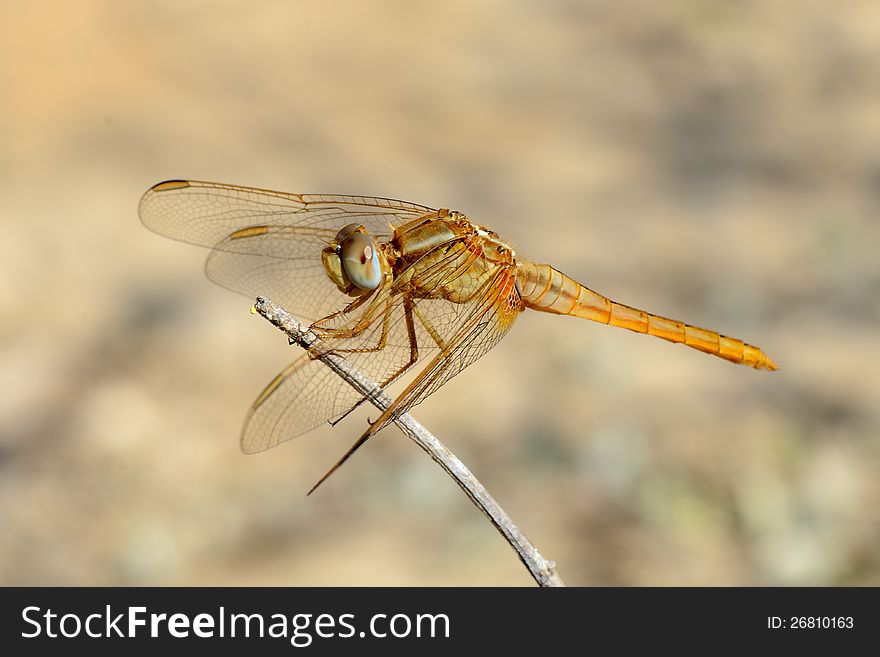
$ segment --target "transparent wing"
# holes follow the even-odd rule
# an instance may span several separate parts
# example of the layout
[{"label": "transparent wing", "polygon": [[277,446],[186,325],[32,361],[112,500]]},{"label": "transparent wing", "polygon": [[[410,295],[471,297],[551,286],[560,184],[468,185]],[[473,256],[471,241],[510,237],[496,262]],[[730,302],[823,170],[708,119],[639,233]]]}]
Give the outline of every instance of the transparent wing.
[{"label": "transparent wing", "polygon": [[455,321],[448,321],[449,314],[441,315],[432,306],[428,317],[444,328],[445,344],[423,368],[409,385],[397,396],[392,405],[371,427],[371,433],[377,432],[398,417],[423,401],[456,375],[472,364],[496,345],[509,329],[522,309],[521,299],[516,289],[514,276],[510,270],[501,268],[465,303],[455,304]]},{"label": "transparent wing", "polygon": [[[390,239],[391,228],[436,211],[426,206],[376,197],[293,194],[199,181],[169,181],[156,185],[143,196],[138,210],[146,227],[174,239],[212,248],[205,267],[209,279],[251,297],[264,294],[306,321],[316,321],[345,308],[352,299],[339,292],[322,270],[321,251],[344,224],[361,223],[380,241]],[[426,298],[437,286],[463,286],[462,298],[473,279],[460,275],[470,265],[494,266],[482,260],[474,244],[461,245],[442,258],[427,258],[413,265],[417,270],[373,294],[366,303],[323,324],[325,345],[347,358],[376,383],[402,385],[407,374],[418,371],[421,363],[429,363],[395,401],[394,417],[416,405],[492,347],[506,332],[519,310],[519,299],[507,270],[498,272],[463,302]],[[261,451],[310,430],[322,422],[348,411],[359,399],[358,394],[320,362],[304,356],[287,367],[261,392],[248,414],[242,434],[242,448],[247,452]]]},{"label": "transparent wing", "polygon": [[[366,376],[385,387],[391,396],[425,363],[433,363],[439,353],[443,365],[434,364],[424,371],[432,373],[419,388],[408,394],[395,417],[422,400],[492,347],[504,334],[520,311],[519,298],[513,287],[512,277],[505,271],[489,278],[483,288],[474,290],[470,300],[458,304],[444,299],[411,298],[407,289],[390,288],[381,292],[363,312],[339,315],[331,329],[342,330],[364,321],[369,327],[355,337],[342,338],[324,337],[325,345],[352,362]],[[260,394],[249,412],[242,434],[242,449],[247,452],[262,451],[308,431],[323,421],[343,414],[360,401],[358,394],[319,361],[310,361],[307,356],[286,369]],[[422,287],[466,283],[456,275],[463,265],[481,261],[472,250],[465,248],[440,260],[433,266],[414,273],[412,280]],[[384,339],[385,347],[376,348]]]},{"label": "transparent wing", "polygon": [[[348,411],[361,399],[356,391],[318,360],[313,360],[306,354],[286,368],[260,393],[252,405],[244,424],[241,439],[242,450],[248,453],[262,451],[307,432],[322,423]],[[325,331],[345,331],[363,325],[355,335],[341,337],[322,335],[323,346],[351,361],[367,376],[380,385],[399,373],[403,374],[417,359],[412,357],[402,296],[392,296],[387,288],[375,294],[364,308],[352,313],[342,313],[325,326]]]},{"label": "transparent wing", "polygon": [[[349,223],[361,223],[376,236],[390,235],[388,223],[398,224],[432,211],[429,207],[404,201],[375,197],[339,195],[296,194],[202,181],[165,181],[154,186],[145,193],[140,202],[139,211],[142,222],[153,231],[177,240],[212,248],[233,232],[252,226],[286,226],[327,231],[340,228]],[[260,254],[265,243],[257,240],[227,243],[227,248],[239,253]]]},{"label": "transparent wing", "polygon": [[241,447],[245,453],[256,453],[303,434],[352,408],[359,400],[359,394],[319,360],[313,360],[308,354],[304,354],[275,377],[256,399],[249,410],[242,430]]},{"label": "transparent wing", "polygon": [[413,381],[369,427],[312,488],[309,495],[352,456],[369,438],[438,389],[447,381],[479,358],[496,344],[510,327],[522,308],[522,302],[515,285],[514,277],[507,267],[496,267],[493,276],[477,287],[474,294],[460,302],[469,309],[460,315],[460,321],[456,323],[455,330],[450,332],[451,340],[441,346],[440,351],[416,377]]},{"label": "transparent wing", "polygon": [[[205,261],[205,275],[215,283],[245,295],[252,299],[258,296],[268,297],[302,320],[311,323],[345,307],[352,299],[340,291],[327,276],[321,263],[321,252],[336,234],[335,228],[323,235],[305,234],[295,235],[292,227],[267,227],[265,234],[243,238],[226,238],[217,244]],[[250,241],[249,247],[260,253],[241,253],[231,250],[230,243],[242,239]]]},{"label": "transparent wing", "polygon": [[295,194],[201,181],[167,181],[150,188],[141,200],[138,211],[145,226],[167,237],[213,249],[206,263],[206,274],[214,282],[250,297],[261,295],[271,298],[302,319],[313,321],[343,307],[350,299],[338,291],[325,274],[321,262],[321,251],[342,227],[350,223],[361,224],[380,241],[390,238],[391,225],[397,226],[433,210],[425,206],[386,198],[335,195]]}]

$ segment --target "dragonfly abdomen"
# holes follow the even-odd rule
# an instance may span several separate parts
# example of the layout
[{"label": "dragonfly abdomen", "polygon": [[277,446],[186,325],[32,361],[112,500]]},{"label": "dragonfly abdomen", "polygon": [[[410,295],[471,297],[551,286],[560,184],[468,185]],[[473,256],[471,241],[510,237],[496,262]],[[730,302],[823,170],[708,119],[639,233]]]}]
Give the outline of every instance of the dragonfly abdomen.
[{"label": "dragonfly abdomen", "polygon": [[776,365],[760,348],[710,330],[690,325],[615,302],[591,290],[549,265],[521,261],[517,266],[517,285],[523,302],[526,307],[549,313],[575,316],[651,335],[723,358],[731,362],[761,369],[776,370]]}]

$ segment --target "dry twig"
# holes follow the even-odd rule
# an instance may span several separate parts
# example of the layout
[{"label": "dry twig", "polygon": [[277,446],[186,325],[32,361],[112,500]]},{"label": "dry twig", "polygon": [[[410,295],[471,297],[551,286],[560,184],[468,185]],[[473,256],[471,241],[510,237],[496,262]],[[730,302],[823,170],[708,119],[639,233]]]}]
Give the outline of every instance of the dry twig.
[{"label": "dry twig", "polygon": [[[471,500],[486,516],[510,544],[538,584],[543,587],[565,586],[556,571],[554,562],[546,560],[519,530],[509,517],[465,465],[434,436],[407,413],[394,420],[400,429],[421,448],[454,479]],[[366,377],[342,356],[321,350],[321,339],[285,310],[269,300],[259,297],[254,307],[259,314],[288,335],[291,344],[296,343],[320,360],[379,409],[384,411],[393,401],[377,384]]]}]

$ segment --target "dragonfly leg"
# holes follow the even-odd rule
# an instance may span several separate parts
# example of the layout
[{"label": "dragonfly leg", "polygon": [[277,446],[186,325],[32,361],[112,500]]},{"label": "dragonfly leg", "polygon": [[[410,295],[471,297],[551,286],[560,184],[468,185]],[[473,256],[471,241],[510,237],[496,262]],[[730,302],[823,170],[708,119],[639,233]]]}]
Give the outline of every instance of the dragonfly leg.
[{"label": "dragonfly leg", "polygon": [[[344,309],[331,314],[312,323],[310,327],[320,338],[325,339],[344,340],[358,337],[372,325],[375,312],[382,301],[378,293],[387,291],[389,287],[387,280],[385,285],[373,293],[364,295],[353,301]],[[341,328],[324,328],[319,325],[328,321],[341,314],[350,312],[364,303],[368,299],[372,299],[372,303],[366,308],[361,316],[353,326]],[[382,349],[387,341],[388,323],[388,317],[391,311],[392,300],[390,294],[386,294],[385,301],[386,305],[382,333],[379,346],[373,348],[357,349],[344,349],[325,346],[321,349],[320,353],[368,352]],[[315,358],[319,357],[319,352],[315,352],[311,357]]]},{"label": "dragonfly leg", "polygon": [[[393,300],[389,297],[387,301],[383,320],[382,333],[376,346],[372,347],[345,349],[334,349],[334,353],[367,353],[379,351],[385,348],[387,341],[391,312],[393,308]],[[346,411],[340,415],[328,421],[331,426],[335,426],[363,403],[368,398],[362,397],[359,401]],[[384,388],[384,383],[379,386]]]},{"label": "dragonfly leg", "polygon": [[[469,338],[491,310],[502,295],[509,295],[513,288],[513,278],[508,276],[506,280],[500,281],[508,285],[497,286],[490,282],[481,287],[480,293],[484,298],[479,311],[469,315],[468,319],[454,334],[451,342],[442,346],[440,351],[367,429],[349,449],[312,488],[308,494],[312,493],[334,472],[343,464],[373,435],[410,408],[424,396],[424,392],[435,382],[442,380],[453,363],[455,352],[468,342]],[[511,313],[508,325],[516,315]],[[432,331],[426,326],[426,330]]]},{"label": "dragonfly leg", "polygon": [[412,309],[422,325],[442,351],[446,351],[447,347],[445,342],[434,327],[430,321],[416,305]]},{"label": "dragonfly leg", "polygon": [[408,336],[410,343],[410,359],[400,369],[381,383],[381,387],[384,388],[398,378],[418,360],[419,356],[418,344],[413,317],[413,312],[416,308],[411,296],[407,295],[404,298],[404,310],[405,320]]},{"label": "dragonfly leg", "polygon": [[365,431],[337,462],[325,473],[309,491],[306,495],[310,495],[351,457],[362,445],[399,412],[400,405],[407,397],[408,392],[419,385],[425,377],[438,377],[444,368],[448,367],[448,363],[441,365],[448,357],[445,348],[395,400]]},{"label": "dragonfly leg", "polygon": [[[408,361],[378,385],[380,388],[384,389],[411,368],[419,358],[418,344],[413,317],[413,312],[416,308],[410,296],[406,295],[404,298],[404,312],[407,330],[410,343],[410,357]],[[339,416],[330,421],[330,426],[335,426],[367,400],[367,396],[363,397],[349,409]],[[387,333],[387,325],[385,329]]]},{"label": "dragonfly leg", "polygon": [[[367,353],[379,351],[386,348],[391,314],[394,306],[393,298],[389,296],[387,299],[383,315],[382,330],[376,345],[371,347],[343,348],[333,348],[334,353]],[[336,339],[342,339],[356,337],[362,333],[373,322],[368,322],[365,327],[359,330],[357,326],[350,329],[340,329],[330,336]]]},{"label": "dragonfly leg", "polygon": [[347,314],[364,304],[367,300],[374,295],[369,294],[365,294],[358,297],[348,304],[344,308],[318,320],[317,320],[311,324],[310,328],[314,330],[316,329],[322,331],[332,331],[335,329],[325,328],[321,325],[341,315]]},{"label": "dragonfly leg", "polygon": [[[369,328],[373,323],[373,317],[384,298],[385,306],[386,320],[383,324],[383,333],[379,340],[387,339],[387,315],[390,314],[393,295],[390,293],[391,281],[390,275],[381,287],[371,294],[364,295],[365,299],[370,298],[372,302],[353,326],[338,328],[324,328],[318,327],[317,330],[322,338],[345,339],[357,337]],[[337,312],[312,324],[312,329],[320,322],[327,321],[341,313]],[[355,308],[362,304],[353,302],[342,312],[348,312],[350,307]],[[374,351],[378,349],[366,349],[366,351]],[[384,344],[379,349],[384,348]]]},{"label": "dragonfly leg", "polygon": [[[445,342],[429,320],[407,294],[404,298],[404,309],[407,328],[410,340],[410,360],[379,385],[384,389],[408,370],[418,359],[418,347],[413,318],[414,313],[422,325],[436,343],[442,352],[446,353],[448,349]],[[363,397],[346,411],[329,422],[330,426],[335,426],[366,401],[368,397]],[[370,351],[368,350],[355,350],[359,351]]]},{"label": "dragonfly leg", "polygon": [[[358,439],[334,465],[322,476],[308,492],[307,495],[311,495],[321,484],[350,458],[370,437],[376,433],[379,423],[385,421],[390,414],[398,400],[395,401],[380,417],[376,422],[372,423]],[[415,337],[414,326],[411,321],[411,316],[409,314],[408,329],[412,329],[411,335]],[[410,350],[418,348],[413,344]],[[362,399],[355,407],[364,401]],[[397,375],[402,374],[401,370]]]}]

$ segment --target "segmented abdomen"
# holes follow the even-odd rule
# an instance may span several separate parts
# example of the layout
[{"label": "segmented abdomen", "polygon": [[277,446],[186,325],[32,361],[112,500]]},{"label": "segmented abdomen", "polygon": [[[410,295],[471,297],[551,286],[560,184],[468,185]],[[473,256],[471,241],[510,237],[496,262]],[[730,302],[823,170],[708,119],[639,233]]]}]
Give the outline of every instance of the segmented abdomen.
[{"label": "segmented abdomen", "polygon": [[585,287],[550,265],[522,261],[517,264],[517,286],[526,307],[545,312],[580,317],[646,334],[653,335],[669,341],[682,344],[736,363],[760,369],[775,370],[777,366],[760,348],[706,329],[697,327],[617,303]]}]

